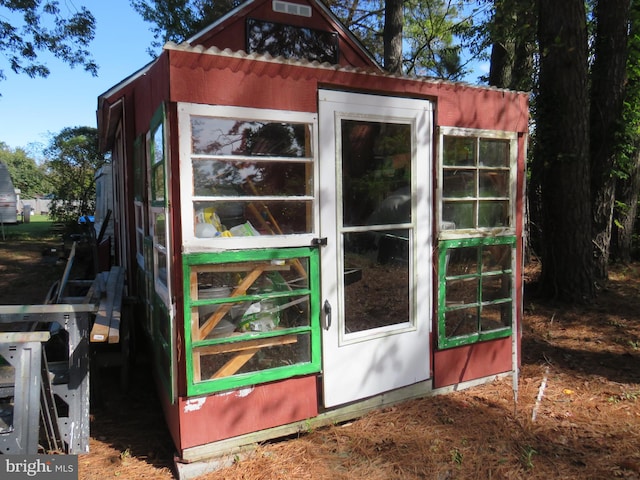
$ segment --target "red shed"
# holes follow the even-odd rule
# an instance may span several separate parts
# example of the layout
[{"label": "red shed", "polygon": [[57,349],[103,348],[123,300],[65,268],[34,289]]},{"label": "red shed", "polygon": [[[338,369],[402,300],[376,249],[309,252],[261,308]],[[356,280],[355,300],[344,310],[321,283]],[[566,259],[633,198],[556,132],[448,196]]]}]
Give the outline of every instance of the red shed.
[{"label": "red shed", "polygon": [[499,375],[517,375],[522,295],[522,241],[524,172],[528,124],[528,95],[520,92],[387,74],[319,0],[249,0],[182,45],[167,44],[158,58],[98,98],[98,124],[103,149],[112,151],[115,206],[115,262],[126,267],[129,293],[140,299],[136,317],[149,338],[160,396],[180,461],[188,462],[208,458],[262,440],[287,435],[321,423],[344,420],[392,402],[489,381]]}]

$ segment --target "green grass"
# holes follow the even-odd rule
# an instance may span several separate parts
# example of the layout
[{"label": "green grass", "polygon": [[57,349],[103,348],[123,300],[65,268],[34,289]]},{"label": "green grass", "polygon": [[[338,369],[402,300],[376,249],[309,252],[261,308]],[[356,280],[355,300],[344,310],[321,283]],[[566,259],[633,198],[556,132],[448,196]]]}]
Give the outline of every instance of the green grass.
[{"label": "green grass", "polygon": [[60,234],[53,229],[54,222],[46,215],[31,215],[29,223],[8,224],[0,225],[0,241],[5,240],[26,240],[45,239],[59,237]]}]

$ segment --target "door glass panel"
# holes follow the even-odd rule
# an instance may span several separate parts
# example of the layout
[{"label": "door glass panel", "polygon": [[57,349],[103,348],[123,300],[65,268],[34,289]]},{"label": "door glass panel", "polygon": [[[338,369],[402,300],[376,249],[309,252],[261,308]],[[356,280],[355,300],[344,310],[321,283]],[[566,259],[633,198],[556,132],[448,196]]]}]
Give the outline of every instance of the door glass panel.
[{"label": "door glass panel", "polygon": [[411,193],[410,189],[411,161],[411,126],[406,124],[395,124],[342,120],[342,161],[343,225],[347,226],[407,223],[411,221]]},{"label": "door glass panel", "polygon": [[409,271],[409,249],[405,231],[394,231],[387,234],[359,233],[344,234],[344,245],[345,325],[345,333],[351,333],[410,321]]},{"label": "door glass panel", "polygon": [[345,319],[345,333],[352,333],[411,321],[410,294],[410,239],[412,234],[411,167],[411,125],[403,124],[342,120],[342,196],[344,265]]}]

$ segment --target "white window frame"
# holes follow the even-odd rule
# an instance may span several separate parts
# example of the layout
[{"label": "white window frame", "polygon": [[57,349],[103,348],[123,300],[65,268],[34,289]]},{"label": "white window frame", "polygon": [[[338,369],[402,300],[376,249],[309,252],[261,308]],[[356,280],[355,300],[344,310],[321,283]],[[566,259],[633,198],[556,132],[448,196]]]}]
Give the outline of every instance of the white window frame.
[{"label": "white window frame", "polygon": [[[224,106],[215,106],[186,103],[178,103],[178,129],[179,133],[181,209],[183,251],[187,253],[232,250],[250,248],[272,248],[311,245],[319,230],[318,200],[319,196],[318,135],[317,113]],[[270,121],[286,123],[302,123],[310,125],[312,148],[313,191],[311,196],[300,197],[301,200],[311,200],[312,204],[311,223],[311,232],[302,234],[276,235],[265,235],[257,237],[237,237],[197,238],[194,233],[195,221],[193,207],[194,199],[193,188],[191,116],[199,116],[256,121]]]},{"label": "white window frame", "polygon": [[[154,206],[152,200],[153,196],[151,191],[154,186],[151,177],[156,167],[151,159],[147,164],[147,177],[149,181],[147,183],[149,203],[148,215],[149,231],[153,245],[153,262],[154,286],[156,293],[162,300],[170,312],[171,308],[171,301],[170,297],[171,285],[171,269],[169,259],[170,227],[170,220],[169,209],[164,206]],[[163,151],[164,155],[163,164],[164,173],[165,197],[168,197],[168,174],[167,176],[169,158],[168,157],[167,140],[165,120],[163,114],[163,118],[159,126],[163,131]],[[156,242],[156,233],[157,229],[156,222],[157,215],[163,214],[165,218],[164,236],[166,245],[161,245]],[[159,280],[158,258],[159,254],[166,256],[166,284]],[[156,130],[147,131],[146,142],[147,158],[152,159],[151,143],[155,138],[154,134]]]},{"label": "white window frame", "polygon": [[[517,155],[518,149],[516,132],[452,127],[441,127],[438,132],[438,150],[437,159],[438,163],[437,174],[437,216],[438,238],[442,240],[489,235],[516,235],[516,204],[517,182]],[[509,173],[509,226],[456,229],[448,229],[443,224],[443,212],[444,198],[443,194],[444,148],[444,136],[459,136],[489,139],[498,139],[509,140],[510,144]]]}]

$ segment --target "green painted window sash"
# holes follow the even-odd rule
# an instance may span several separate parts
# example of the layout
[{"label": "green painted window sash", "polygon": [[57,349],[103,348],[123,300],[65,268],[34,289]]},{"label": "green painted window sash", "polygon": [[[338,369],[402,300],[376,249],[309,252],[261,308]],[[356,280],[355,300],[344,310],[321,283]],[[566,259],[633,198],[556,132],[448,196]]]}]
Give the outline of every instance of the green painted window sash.
[{"label": "green painted window sash", "polygon": [[[513,315],[513,296],[489,301],[485,301],[446,307],[446,281],[454,279],[479,278],[476,299],[480,299],[482,288],[482,279],[487,277],[505,274],[511,274],[513,287],[514,273],[511,268],[499,272],[467,274],[446,277],[447,261],[447,254],[450,249],[491,245],[510,245],[515,251],[516,241],[515,236],[498,236],[494,237],[480,237],[445,240],[439,241],[438,274],[439,278],[438,301],[438,348],[443,349],[476,343],[482,341],[508,337],[512,335]],[[447,312],[470,308],[480,309],[484,306],[504,304],[512,302],[511,321],[511,326],[483,332],[480,328],[480,312],[478,312],[478,324],[476,333],[450,337],[446,336],[445,316]],[[478,266],[482,258],[477,258]]]},{"label": "green painted window sash", "polygon": [[[196,253],[183,255],[184,303],[186,365],[187,371],[187,395],[192,396],[206,394],[280,380],[297,376],[318,373],[321,367],[319,292],[319,253],[317,248],[302,247],[294,248],[251,250],[209,253]],[[191,335],[191,307],[206,303],[202,301],[192,301],[189,297],[190,288],[191,266],[206,264],[219,264],[237,262],[300,258],[309,258],[309,289],[297,289],[284,293],[267,295],[271,297],[289,297],[309,294],[310,312],[309,325],[281,330],[249,334],[235,337],[210,339],[194,342]],[[287,335],[309,333],[311,353],[310,361],[293,365],[276,367],[260,371],[233,375],[232,376],[195,383],[193,372],[193,353],[196,347],[211,345],[236,343],[251,339],[271,338]],[[206,302],[208,304],[225,302],[223,299]],[[257,298],[261,295],[253,295],[248,298]]]}]

